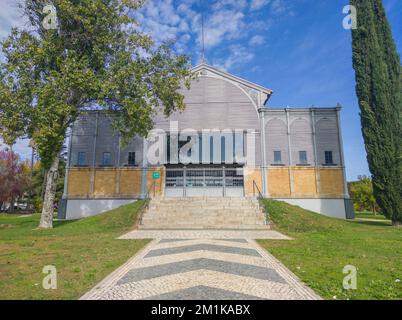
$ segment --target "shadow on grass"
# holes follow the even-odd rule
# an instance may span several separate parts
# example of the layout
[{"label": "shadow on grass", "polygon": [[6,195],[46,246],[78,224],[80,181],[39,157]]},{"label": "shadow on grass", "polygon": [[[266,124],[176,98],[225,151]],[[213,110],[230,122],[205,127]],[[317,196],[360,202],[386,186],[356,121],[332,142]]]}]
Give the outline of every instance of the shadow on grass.
[{"label": "shadow on grass", "polygon": [[53,227],[56,228],[57,228],[71,224],[77,221],[75,220],[67,220],[61,221],[63,220],[56,220],[58,221],[53,221]]},{"label": "shadow on grass", "polygon": [[377,220],[379,221],[367,220],[357,219],[353,221],[349,221],[352,223],[365,225],[372,226],[378,226],[383,227],[387,226],[392,227],[392,225],[391,221],[387,220]]}]

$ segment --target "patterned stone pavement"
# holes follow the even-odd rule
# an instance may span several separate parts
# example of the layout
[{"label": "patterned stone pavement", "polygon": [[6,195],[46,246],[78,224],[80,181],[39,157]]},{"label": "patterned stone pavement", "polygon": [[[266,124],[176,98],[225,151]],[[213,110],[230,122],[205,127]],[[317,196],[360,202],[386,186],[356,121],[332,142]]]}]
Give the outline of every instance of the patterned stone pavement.
[{"label": "patterned stone pavement", "polygon": [[154,240],[139,253],[82,297],[83,300],[143,300],[147,299],[160,300],[240,300],[261,299],[290,300],[321,299],[312,290],[307,287],[275,258],[263,249],[253,240],[245,238],[201,239],[161,238]]}]

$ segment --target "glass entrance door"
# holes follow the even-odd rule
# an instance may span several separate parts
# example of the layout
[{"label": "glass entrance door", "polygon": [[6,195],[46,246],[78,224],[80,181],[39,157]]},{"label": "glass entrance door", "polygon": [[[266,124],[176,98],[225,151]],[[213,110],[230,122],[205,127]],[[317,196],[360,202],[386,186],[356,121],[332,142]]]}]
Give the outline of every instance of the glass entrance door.
[{"label": "glass entrance door", "polygon": [[166,173],[166,181],[165,196],[170,197],[226,197],[240,197],[244,196],[244,183],[243,168],[224,168],[202,167],[188,168],[185,167],[181,168],[167,168]]}]

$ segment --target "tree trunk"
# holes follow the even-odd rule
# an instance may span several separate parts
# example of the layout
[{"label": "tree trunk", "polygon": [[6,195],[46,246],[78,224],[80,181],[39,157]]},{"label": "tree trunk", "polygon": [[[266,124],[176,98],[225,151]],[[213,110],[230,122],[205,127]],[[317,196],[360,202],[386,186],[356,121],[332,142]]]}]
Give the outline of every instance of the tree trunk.
[{"label": "tree trunk", "polygon": [[52,164],[50,168],[47,172],[45,178],[46,178],[46,182],[44,199],[43,206],[40,223],[39,228],[48,229],[53,228],[54,198],[55,200],[56,189],[58,174],[59,160],[59,156],[57,155]]},{"label": "tree trunk", "polygon": [[9,208],[9,213],[14,213],[14,208],[15,200],[13,197],[11,200],[11,204]]}]

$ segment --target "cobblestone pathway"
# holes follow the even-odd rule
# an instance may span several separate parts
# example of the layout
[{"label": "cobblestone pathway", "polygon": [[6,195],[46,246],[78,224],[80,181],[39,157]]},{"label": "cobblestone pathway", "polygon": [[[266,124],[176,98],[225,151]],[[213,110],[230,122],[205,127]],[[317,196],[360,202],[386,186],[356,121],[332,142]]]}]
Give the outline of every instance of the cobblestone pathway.
[{"label": "cobblestone pathway", "polygon": [[81,298],[87,300],[114,300],[119,299],[130,300],[134,299],[177,300],[185,299],[192,300],[198,300],[202,299],[215,300],[278,299],[321,299],[312,290],[307,287],[277,260],[258,245],[254,240],[246,239],[173,239],[154,239],[146,248],[117,270]]}]

